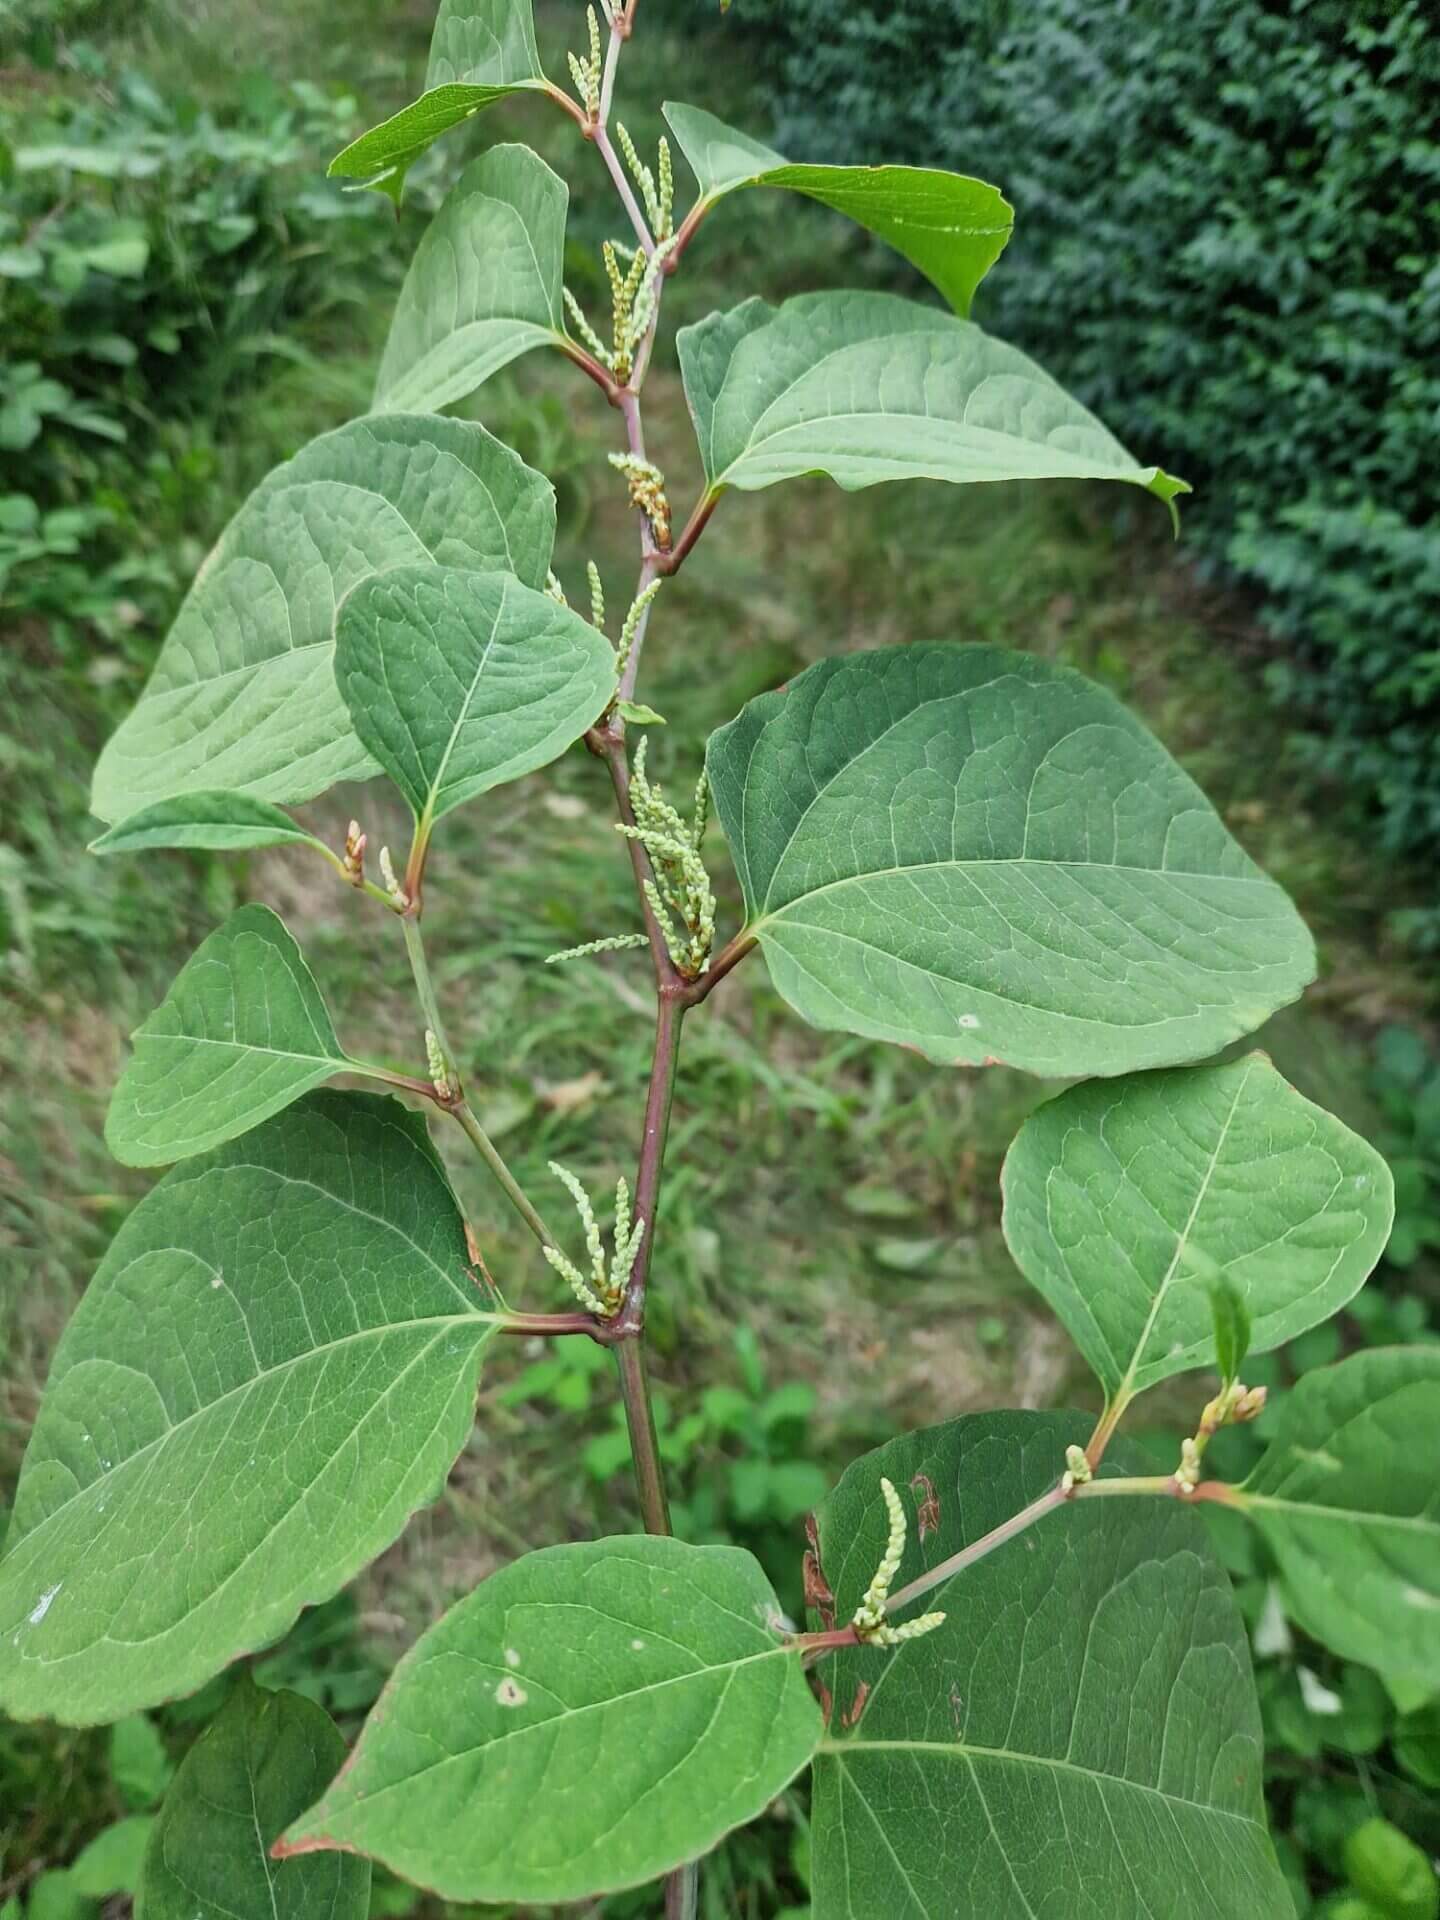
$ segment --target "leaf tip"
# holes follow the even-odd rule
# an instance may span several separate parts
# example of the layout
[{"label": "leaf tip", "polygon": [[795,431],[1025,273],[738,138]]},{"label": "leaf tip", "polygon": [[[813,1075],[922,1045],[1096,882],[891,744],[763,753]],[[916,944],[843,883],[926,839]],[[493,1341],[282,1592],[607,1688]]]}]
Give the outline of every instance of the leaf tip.
[{"label": "leaf tip", "polygon": [[329,1851],[355,1853],[357,1849],[320,1832],[320,1834],[302,1834],[293,1839],[283,1834],[269,1848],[269,1857],[280,1862],[309,1854]]},{"label": "leaf tip", "polygon": [[1193,493],[1192,485],[1181,478],[1167,474],[1164,470],[1156,467],[1146,483],[1148,489],[1165,504],[1170,515],[1173,536],[1178,539],[1180,531],[1180,518],[1177,502],[1180,496]]}]

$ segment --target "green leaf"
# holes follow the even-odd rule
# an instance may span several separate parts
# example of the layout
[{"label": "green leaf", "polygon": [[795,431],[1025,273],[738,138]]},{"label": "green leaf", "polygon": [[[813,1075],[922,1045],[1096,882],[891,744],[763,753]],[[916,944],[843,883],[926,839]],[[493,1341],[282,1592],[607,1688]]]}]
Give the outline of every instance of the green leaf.
[{"label": "green leaf", "polygon": [[780,993],[812,1024],[913,1045],[941,1063],[1002,1061],[1037,1073],[1111,1075],[1206,1054],[1254,1027],[1314,976],[1313,944],[1288,899],[1243,853],[1193,783],[1118,701],[1065,668],[998,648],[931,644],[849,655],[812,665],[783,691],[762,696],[710,739],[707,762],[716,804],[743,885],[750,921]]},{"label": "green leaf", "polygon": [[358,420],[314,441],[264,480],[229,525],[186,598],[140,701],[103,751],[95,775],[91,806],[104,821],[122,820],[164,797],[224,790],[274,802],[303,800],[341,779],[368,778],[378,770],[353,735],[332,671],[335,609],[342,597],[375,571],[420,562],[509,571],[531,586],[544,585],[554,536],[554,489],[476,424],[425,417]]},{"label": "green leaf", "polygon": [[628,700],[618,700],[616,704],[616,712],[627,724],[643,726],[668,724],[664,716],[648,705]]},{"label": "green leaf", "polygon": [[570,609],[503,574],[415,566],[372,578],[349,596],[340,612],[335,674],[358,736],[409,801],[423,827],[480,793],[546,765],[582,737],[612,698],[616,684],[614,650],[601,632]]},{"label": "green leaf", "polygon": [[178,975],[162,1003],[133,1035],[134,1051],[114,1091],[106,1121],[106,1141],[115,1157],[128,1165],[163,1165],[213,1148],[261,1123],[309,1090],[353,1067],[339,1044],[323,998],[299,948],[280,919],[266,906],[252,904],[241,908],[203,942]]},{"label": "green leaf", "polygon": [[133,1714],[117,1722],[109,1731],[109,1760],[111,1776],[122,1799],[131,1808],[141,1811],[151,1808],[162,1798],[175,1769],[155,1723],[143,1714]]},{"label": "green leaf", "polygon": [[1436,1472],[1434,1436],[1440,1429],[1440,1347],[1363,1350],[1335,1366],[1306,1375],[1282,1402],[1273,1441],[1236,1499],[1265,1537],[1280,1567],[1288,1612],[1303,1629],[1345,1657],[1432,1690],[1440,1667],[1440,1478]]},{"label": "green leaf", "polygon": [[[1005,1236],[1020,1269],[1054,1309],[1116,1405],[1177,1372],[1225,1363],[1217,1347],[1217,1286],[1233,1292],[1255,1352],[1266,1352],[1330,1317],[1358,1291],[1383,1251],[1393,1212],[1393,1187],[1385,1162],[1367,1143],[1292,1088],[1261,1053],[1237,1061],[1073,1087],[1030,1116],[1011,1147],[1002,1176]],[[1242,1352],[1245,1343],[1236,1329],[1229,1337]]]},{"label": "green leaf", "polygon": [[[926,1594],[914,1606],[947,1614],[943,1627],[890,1653],[868,1647],[822,1660],[816,1669],[833,1703],[814,1771],[813,1878],[815,1920],[862,1914],[901,1920],[954,1920],[961,1912],[995,1920],[1076,1913],[1079,1889],[1085,1914],[1200,1920],[1282,1914],[1289,1899],[1263,1824],[1261,1732],[1243,1623],[1198,1516],[1162,1500],[1105,1499],[1069,1504]],[[900,1438],[851,1466],[817,1515],[821,1564],[842,1622],[851,1616],[886,1548],[882,1474],[900,1491],[909,1519],[907,1548],[893,1591],[972,1543],[1054,1485],[1068,1444],[1084,1444],[1089,1424],[1071,1415],[1002,1413],[972,1416]]]},{"label": "green leaf", "polygon": [[278,1639],[306,1606],[322,1603],[394,1541],[415,1508],[433,1498],[471,1429],[481,1352],[493,1328],[468,1277],[464,1224],[420,1119],[383,1096],[317,1092],[244,1139],[170,1172],[124,1222],[58,1348],[23,1467],[0,1577],[0,1711],[82,1725],[106,1721],[194,1690],[239,1655]]},{"label": "green leaf", "polygon": [[420,242],[403,285],[380,369],[374,401],[376,413],[435,410],[464,398],[517,356],[536,347],[563,343],[562,274],[568,192],[562,180],[529,148],[510,144],[491,149],[464,170]]},{"label": "green leaf", "polygon": [[244,1674],[234,1684],[220,1713],[188,1752],[160,1816],[144,1862],[139,1920],[367,1920],[371,1873],[368,1862],[337,1856],[277,1863],[268,1852],[288,1824],[327,1787],[345,1760],[346,1746],[338,1730],[320,1707],[296,1693],[262,1691]]},{"label": "green leaf", "polygon": [[1084,478],[1116,480],[1146,488],[1168,503],[1189,487],[1155,467],[1140,467],[1106,428],[1026,356],[965,320],[890,294],[854,292],[800,295],[776,309],[756,297],[683,330],[676,340],[710,493],[730,487],[753,491],[802,474],[824,473],[848,491],[891,480],[926,477],[961,484],[1019,479]]},{"label": "green leaf", "polygon": [[1435,1920],[1440,1911],[1440,1883],[1425,1852],[1402,1831],[1378,1816],[1364,1823],[1347,1837],[1342,1851],[1345,1870],[1354,1887],[1391,1920]]},{"label": "green leaf", "polygon": [[140,852],[155,849],[195,849],[233,851],[287,843],[307,845],[329,851],[278,807],[243,794],[219,791],[200,791],[153,803],[118,823],[91,843],[89,851],[99,855]]},{"label": "green leaf", "polygon": [[1239,1380],[1241,1367],[1252,1346],[1253,1331],[1251,1317],[1244,1301],[1234,1285],[1222,1278],[1209,1289],[1217,1368],[1223,1385],[1228,1388]]},{"label": "green leaf", "polygon": [[537,1551],[495,1573],[424,1636],[401,1664],[375,1708],[343,1777],[286,1836],[287,1849],[355,1848],[449,1899],[551,1903],[641,1883],[713,1848],[729,1830],[756,1817],[810,1759],[821,1725],[795,1646],[783,1638],[778,1601],[754,1558],[739,1550],[639,1536]]},{"label": "green leaf", "polygon": [[960,315],[967,315],[980,282],[999,257],[1012,234],[1014,210],[995,187],[979,180],[943,170],[901,166],[840,166],[795,164],[701,109],[667,101],[662,110],[700,184],[702,206],[711,206],[730,192],[752,186],[789,189],[845,215],[895,248],[931,281]]},{"label": "green leaf", "polygon": [[96,1912],[95,1904],[80,1892],[70,1871],[62,1869],[43,1872],[30,1884],[25,1908],[26,1920],[90,1920]]},{"label": "green leaf", "polygon": [[117,1893],[134,1893],[138,1885],[144,1852],[154,1825],[153,1815],[135,1815],[123,1819],[102,1832],[84,1849],[69,1872],[74,1890],[86,1897],[103,1899]]},{"label": "green leaf", "polygon": [[361,135],[330,162],[328,176],[358,181],[400,204],[409,167],[441,136],[493,105],[523,91],[547,91],[547,83],[533,78],[506,84],[446,84],[433,88],[391,117]]},{"label": "green leaf", "polygon": [[1440,1789],[1440,1699],[1402,1716],[1396,1727],[1393,1742],[1396,1759],[1405,1772],[1428,1787]]},{"label": "green leaf", "polygon": [[329,175],[364,180],[399,203],[408,167],[442,134],[503,98],[525,90],[554,91],[543,74],[536,42],[530,0],[442,0],[433,34],[425,93],[416,101],[351,144],[330,164]]}]

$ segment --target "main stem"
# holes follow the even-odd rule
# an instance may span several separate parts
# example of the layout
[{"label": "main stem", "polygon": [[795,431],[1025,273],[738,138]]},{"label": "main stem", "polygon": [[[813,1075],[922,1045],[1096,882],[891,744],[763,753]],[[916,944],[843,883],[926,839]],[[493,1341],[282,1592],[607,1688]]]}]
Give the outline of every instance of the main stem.
[{"label": "main stem", "polygon": [[[686,994],[647,896],[648,856],[636,840],[629,841],[632,869],[649,940],[657,994],[657,1021],[634,1203],[636,1219],[645,1226],[616,1325],[617,1362],[643,1522],[647,1533],[669,1535],[671,1524],[648,1379],[644,1343],[644,1315]],[[612,7],[612,27],[593,139],[644,251],[650,253],[656,244],[607,132],[619,54],[633,25],[635,0]],[[624,419],[628,451],[643,460],[645,448],[638,390],[646,371],[658,321],[661,283],[647,334],[638,351],[629,383],[612,396]],[[623,721],[616,719],[592,733],[591,744],[606,758],[621,822],[633,825]],[[666,1876],[664,1902],[666,1920],[693,1920],[698,1903],[698,1866],[691,1862]],[[660,574],[663,563],[648,518],[642,513],[639,594]],[[631,699],[637,682],[648,617],[641,617],[618,694],[621,699]]]}]

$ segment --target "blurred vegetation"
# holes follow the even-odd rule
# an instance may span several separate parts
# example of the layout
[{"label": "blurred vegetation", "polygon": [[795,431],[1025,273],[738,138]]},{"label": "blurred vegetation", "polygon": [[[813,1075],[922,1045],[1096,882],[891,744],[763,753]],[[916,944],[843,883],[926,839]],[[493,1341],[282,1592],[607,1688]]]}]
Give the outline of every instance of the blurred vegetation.
[{"label": "blurred vegetation", "polygon": [[[242,897],[268,899],[301,937],[347,1041],[413,1071],[419,1042],[403,951],[385,917],[286,854],[92,861],[85,793],[97,744],[132,699],[192,572],[249,487],[317,432],[363,410],[398,276],[467,145],[455,137],[417,168],[399,221],[377,197],[340,195],[321,175],[339,141],[407,96],[424,56],[431,8],[378,0],[42,0],[21,9],[0,0],[0,161],[8,170],[0,245],[0,1067],[0,1491],[11,1487],[53,1343],[108,1239],[145,1184],[107,1158],[100,1129],[122,1042],[201,934]],[[705,734],[755,694],[836,649],[942,635],[1031,648],[1084,669],[1133,703],[1300,903],[1323,945],[1322,984],[1262,1036],[1283,1071],[1382,1146],[1397,1168],[1401,1219],[1382,1275],[1314,1346],[1434,1338],[1440,1285],[1440,1084],[1433,983],[1384,928],[1414,883],[1334,824],[1336,788],[1285,756],[1285,719],[1257,702],[1243,612],[1190,575],[1155,514],[1078,489],[888,487],[857,498],[803,483],[727,503],[656,614],[645,695],[669,720],[649,736],[657,776],[693,782]],[[982,1406],[1094,1402],[1066,1342],[1011,1267],[998,1231],[998,1166],[1018,1123],[1047,1089],[1010,1072],[941,1074],[906,1053],[800,1027],[752,961],[691,1024],[679,1090],[654,1325],[664,1450],[688,1536],[751,1546],[795,1607],[802,1514],[849,1458],[898,1429]],[[650,1042],[644,966],[632,956],[546,969],[546,953],[631,924],[634,901],[601,770],[579,754],[455,817],[435,858],[429,929],[448,1024],[492,1135],[538,1193],[557,1157],[597,1187],[629,1170]],[[364,1578],[255,1663],[259,1679],[317,1697],[351,1733],[415,1631],[497,1565],[531,1545],[635,1524],[607,1357],[578,1343],[534,1345],[487,1374],[476,1433],[439,1504]],[[1364,1884],[1372,1920],[1395,1848],[1374,1821],[1440,1850],[1435,1706],[1393,1700],[1286,1626],[1257,1543],[1221,1537],[1254,1633],[1271,1749],[1271,1807],[1305,1900]],[[0,1920],[119,1920],[135,1848],[175,1759],[218,1702],[219,1684],[112,1732],[0,1726]],[[615,422],[568,368],[534,359],[487,385],[475,413],[556,480],[562,512],[557,567],[575,595],[593,553],[618,603],[634,574],[634,526],[604,464]],[[667,329],[763,286],[773,296],[855,278],[851,232],[816,209],[780,196],[764,208],[762,264],[740,201],[717,211],[666,295]],[[622,68],[621,109],[639,139],[655,139],[661,96],[684,92],[763,134],[752,100],[766,69],[742,9],[683,36],[658,6]],[[705,1920],[796,1920],[806,1901],[805,1802],[796,1792],[706,1865]],[[566,275],[593,301],[612,204],[603,176],[560,116],[505,107],[477,135],[531,139],[575,180]],[[451,1164],[493,1269],[528,1303],[551,1304],[551,1277],[467,1158]],[[679,386],[663,344],[646,394],[649,434],[683,501],[699,480]],[[401,826],[380,786],[328,794],[306,812],[332,841],[358,813],[378,846]],[[1162,1458],[1193,1411],[1195,1384],[1153,1397]],[[557,71],[576,7],[541,6],[542,42]],[[1330,1353],[1298,1346],[1267,1365],[1274,1390]],[[382,1875],[376,1914],[436,1913]],[[615,1920],[656,1910],[644,1892],[596,1906]],[[858,269],[881,285],[896,263],[868,250]],[[738,890],[725,880],[721,916],[736,925]]]},{"label": "blurred vegetation", "polygon": [[[943,164],[997,180],[1018,208],[1015,237],[981,296],[980,319],[1035,354],[1140,451],[1198,486],[1185,508],[1187,541],[1262,590],[1270,686],[1311,762],[1336,774],[1351,805],[1371,809],[1386,845],[1433,859],[1440,850],[1440,475],[1433,453],[1440,398],[1440,141],[1440,38],[1423,0],[958,0],[861,0],[838,11],[825,0],[746,0],[774,52],[781,144],[798,158]],[[1440,945],[1440,911],[1409,922],[1411,937]]]}]

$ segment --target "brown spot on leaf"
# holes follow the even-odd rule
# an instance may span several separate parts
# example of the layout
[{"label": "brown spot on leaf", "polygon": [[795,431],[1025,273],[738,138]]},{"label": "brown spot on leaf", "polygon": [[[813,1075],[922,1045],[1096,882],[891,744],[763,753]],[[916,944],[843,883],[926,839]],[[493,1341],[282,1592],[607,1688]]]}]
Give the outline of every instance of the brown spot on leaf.
[{"label": "brown spot on leaf", "polygon": [[825,1629],[833,1629],[835,1622],[835,1605],[834,1594],[824,1576],[820,1555],[818,1529],[814,1513],[806,1515],[805,1528],[808,1546],[802,1562],[805,1606],[819,1616]]},{"label": "brown spot on leaf", "polygon": [[810,1682],[816,1694],[822,1713],[822,1720],[827,1730],[830,1724],[833,1710],[833,1697],[828,1686],[818,1673],[811,1673]]},{"label": "brown spot on leaf", "polygon": [[841,1717],[841,1726],[846,1729],[851,1729],[858,1723],[871,1691],[870,1683],[862,1681],[859,1685],[850,1707]]},{"label": "brown spot on leaf", "polygon": [[937,1494],[933,1483],[928,1476],[922,1473],[916,1473],[909,1483],[916,1500],[918,1538],[922,1542],[933,1532],[938,1531],[941,1523],[941,1513]]}]

